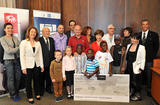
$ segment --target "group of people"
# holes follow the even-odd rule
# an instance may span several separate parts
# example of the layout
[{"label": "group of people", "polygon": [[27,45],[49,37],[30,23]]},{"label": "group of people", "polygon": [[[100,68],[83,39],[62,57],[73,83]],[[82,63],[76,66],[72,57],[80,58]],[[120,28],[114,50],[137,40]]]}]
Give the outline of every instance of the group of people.
[{"label": "group of people", "polygon": [[130,99],[134,101],[142,99],[140,93],[141,89],[142,81],[147,80],[147,93],[150,97],[151,93],[151,86],[152,74],[150,68],[153,64],[153,59],[155,59],[159,48],[159,37],[157,33],[149,30],[149,21],[145,19],[141,21],[141,26],[142,32],[133,34],[132,28],[128,27],[124,28],[121,36],[114,35],[115,33],[115,28],[113,24],[108,25],[107,30],[107,34],[104,34],[103,30],[97,29],[92,36],[92,28],[89,26],[87,26],[82,29],[81,25],[76,24],[76,21],[73,20],[69,21],[69,26],[71,30],[64,33],[64,26],[61,24],[58,25],[56,34],[50,35],[50,31],[49,28],[45,27],[42,30],[42,37],[39,38],[38,30],[34,26],[27,28],[26,38],[20,42],[17,38],[13,36],[13,25],[10,23],[6,23],[4,26],[4,36],[0,38],[0,42],[4,51],[3,59],[7,75],[7,85],[10,97],[14,102],[20,100],[19,92],[19,88],[21,76],[22,72],[25,76],[26,84],[26,90],[27,94],[28,102],[32,104],[34,103],[32,88],[32,78],[33,80],[34,92],[36,100],[40,100],[44,94],[45,90],[49,93],[52,93],[52,84],[53,82],[54,94],[56,98],[56,102],[63,100],[63,81],[65,81],[66,88],[67,94],[67,98],[70,98],[74,96],[74,74],[83,74],[89,79],[94,78],[100,74],[110,74],[108,75],[124,73],[130,75]]}]

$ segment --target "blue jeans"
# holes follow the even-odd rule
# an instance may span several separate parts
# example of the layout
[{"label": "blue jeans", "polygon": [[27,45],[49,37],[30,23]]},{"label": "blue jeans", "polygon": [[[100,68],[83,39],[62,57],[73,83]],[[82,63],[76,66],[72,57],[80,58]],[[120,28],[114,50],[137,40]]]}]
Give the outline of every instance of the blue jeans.
[{"label": "blue jeans", "polygon": [[5,60],[4,63],[6,69],[7,79],[7,85],[9,93],[11,98],[16,98],[18,95],[19,88],[21,76],[21,72],[20,63],[18,59],[14,60]]}]

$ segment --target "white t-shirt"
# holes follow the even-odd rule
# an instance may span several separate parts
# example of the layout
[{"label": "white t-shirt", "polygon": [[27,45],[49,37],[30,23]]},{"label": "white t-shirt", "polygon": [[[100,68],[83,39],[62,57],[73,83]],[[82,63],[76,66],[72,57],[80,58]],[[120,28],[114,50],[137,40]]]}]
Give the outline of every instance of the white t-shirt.
[{"label": "white t-shirt", "polygon": [[113,59],[110,53],[108,52],[104,52],[98,51],[95,56],[95,57],[98,61],[99,62],[99,66],[100,74],[108,74],[109,72],[109,63],[113,61]]},{"label": "white t-shirt", "polygon": [[108,45],[108,48],[109,52],[111,48],[114,44],[115,46],[114,38],[114,34],[111,40],[109,37],[109,34],[105,34],[102,38],[102,40],[106,41]]}]

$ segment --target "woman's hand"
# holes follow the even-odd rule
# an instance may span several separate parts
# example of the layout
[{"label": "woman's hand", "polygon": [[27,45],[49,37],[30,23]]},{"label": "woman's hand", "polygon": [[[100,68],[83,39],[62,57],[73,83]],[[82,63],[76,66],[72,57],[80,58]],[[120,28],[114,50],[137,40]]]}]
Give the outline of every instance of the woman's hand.
[{"label": "woman's hand", "polygon": [[42,72],[44,72],[44,68],[42,66],[41,71]]},{"label": "woman's hand", "polygon": [[64,76],[63,81],[66,81],[66,77],[65,78]]},{"label": "woman's hand", "polygon": [[27,70],[25,69],[21,71],[23,72],[22,73],[26,75],[27,74]]},{"label": "woman's hand", "polygon": [[144,71],[142,69],[139,69],[140,73],[140,74]]}]

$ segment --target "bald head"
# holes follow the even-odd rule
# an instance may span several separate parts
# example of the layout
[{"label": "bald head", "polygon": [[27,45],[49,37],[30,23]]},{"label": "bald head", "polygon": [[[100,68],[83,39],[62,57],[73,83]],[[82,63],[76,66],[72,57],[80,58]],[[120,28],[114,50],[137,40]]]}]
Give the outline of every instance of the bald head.
[{"label": "bald head", "polygon": [[48,27],[44,27],[42,30],[42,35],[47,38],[50,36],[50,29]]},{"label": "bald head", "polygon": [[82,30],[81,26],[80,25],[76,25],[74,28],[74,30],[76,37],[80,37]]},{"label": "bald head", "polygon": [[57,30],[59,34],[63,34],[64,32],[64,27],[61,23],[59,26],[58,24],[58,29]]}]

